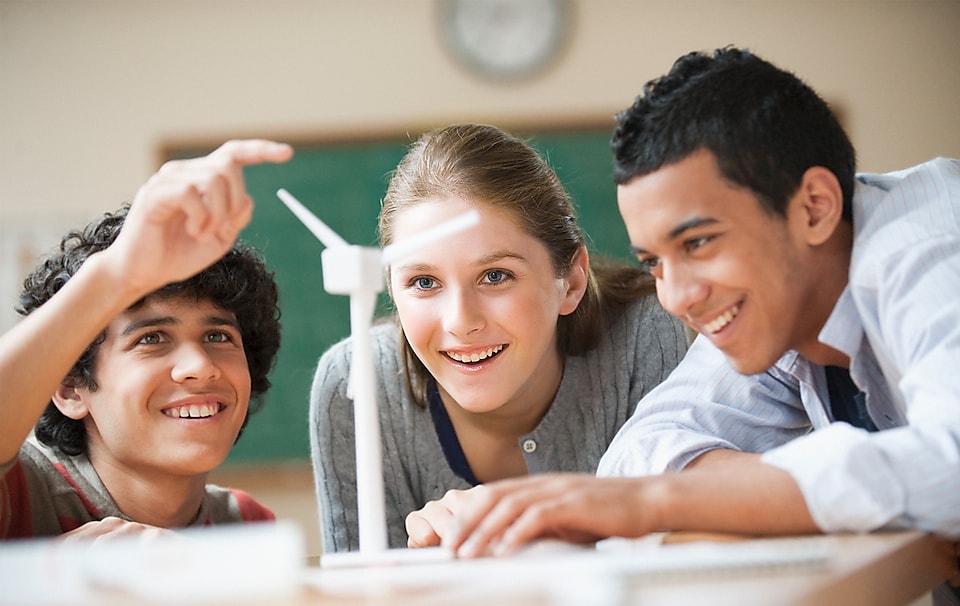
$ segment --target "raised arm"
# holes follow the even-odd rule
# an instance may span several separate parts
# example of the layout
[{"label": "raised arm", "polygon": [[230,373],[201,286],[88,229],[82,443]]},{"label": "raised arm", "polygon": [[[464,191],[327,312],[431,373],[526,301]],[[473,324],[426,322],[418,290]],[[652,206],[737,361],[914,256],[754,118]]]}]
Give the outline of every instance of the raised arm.
[{"label": "raised arm", "polygon": [[79,356],[113,318],[137,300],[168,283],[185,279],[216,261],[229,250],[240,230],[250,221],[253,205],[243,183],[243,166],[265,162],[284,162],[292,156],[292,147],[264,140],[229,141],[206,157],[168,162],[139,189],[118,238],[108,249],[92,255],[56,295],[0,337],[0,459],[3,463],[13,458],[53,394]]}]

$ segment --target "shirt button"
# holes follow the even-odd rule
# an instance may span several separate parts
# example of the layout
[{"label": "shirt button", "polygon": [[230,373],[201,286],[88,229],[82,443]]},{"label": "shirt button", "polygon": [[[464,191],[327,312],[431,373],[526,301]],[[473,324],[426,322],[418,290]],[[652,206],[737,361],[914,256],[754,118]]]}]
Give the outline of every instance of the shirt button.
[{"label": "shirt button", "polygon": [[536,451],[537,447],[537,443],[531,439],[526,439],[522,444],[522,448],[527,454],[532,453]]}]

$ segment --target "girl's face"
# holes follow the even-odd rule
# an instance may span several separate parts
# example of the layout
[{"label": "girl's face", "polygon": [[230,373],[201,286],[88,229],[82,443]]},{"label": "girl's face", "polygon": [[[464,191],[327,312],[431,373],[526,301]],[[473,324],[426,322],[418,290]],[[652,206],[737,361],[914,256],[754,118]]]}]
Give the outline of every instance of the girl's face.
[{"label": "girl's face", "polygon": [[447,407],[454,403],[468,413],[492,413],[507,418],[542,413],[554,397],[564,368],[556,346],[558,316],[573,313],[582,298],[586,283],[586,250],[581,251],[568,276],[557,277],[547,249],[541,241],[522,230],[508,211],[454,197],[427,200],[396,215],[393,240],[400,242],[476,207],[481,219],[474,227],[416,251],[392,265],[390,276],[391,292],[406,336],[413,350],[437,382]]}]

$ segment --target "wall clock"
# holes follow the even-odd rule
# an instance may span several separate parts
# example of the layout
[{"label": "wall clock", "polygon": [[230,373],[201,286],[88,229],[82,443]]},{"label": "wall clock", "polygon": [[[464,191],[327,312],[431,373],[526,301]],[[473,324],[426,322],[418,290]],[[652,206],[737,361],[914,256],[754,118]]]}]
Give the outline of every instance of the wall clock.
[{"label": "wall clock", "polygon": [[519,80],[537,75],[549,66],[561,53],[570,34],[572,9],[569,0],[438,0],[439,27],[443,44],[461,64],[479,75],[496,80]]}]

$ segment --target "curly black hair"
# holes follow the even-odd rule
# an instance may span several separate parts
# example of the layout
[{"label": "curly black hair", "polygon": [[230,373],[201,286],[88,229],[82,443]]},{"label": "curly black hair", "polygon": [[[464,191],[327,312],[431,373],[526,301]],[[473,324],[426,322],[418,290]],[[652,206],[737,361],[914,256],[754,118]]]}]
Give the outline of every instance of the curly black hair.
[{"label": "curly black hair", "polygon": [[[262,397],[271,385],[267,375],[273,366],[280,344],[280,313],[278,305],[278,290],[273,276],[255,249],[239,242],[220,260],[187,280],[169,284],[146,296],[131,307],[138,307],[151,297],[185,296],[207,301],[235,315],[239,324],[251,380],[251,400],[244,428],[250,415],[262,407]],[[21,315],[27,315],[42,305],[64,286],[90,256],[109,247],[118,235],[129,210],[129,205],[124,205],[115,212],[109,213],[81,229],[68,232],[63,238],[57,251],[45,257],[25,280],[17,309]],[[65,417],[51,400],[35,427],[35,434],[41,442],[71,456],[87,453],[86,432],[83,422]],[[97,390],[94,361],[105,336],[102,332],[86,349],[65,378],[72,386]]]}]

